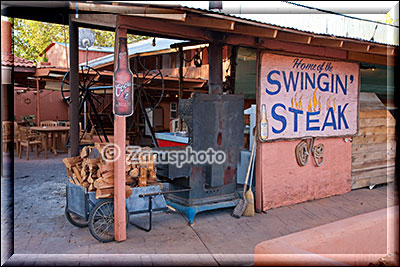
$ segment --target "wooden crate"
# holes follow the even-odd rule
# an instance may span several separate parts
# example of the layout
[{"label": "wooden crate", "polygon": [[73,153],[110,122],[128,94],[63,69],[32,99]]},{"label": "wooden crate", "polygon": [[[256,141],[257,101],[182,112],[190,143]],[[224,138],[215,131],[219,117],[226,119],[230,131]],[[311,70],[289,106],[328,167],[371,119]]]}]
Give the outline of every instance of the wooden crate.
[{"label": "wooden crate", "polygon": [[352,149],[352,189],[355,189],[378,184],[386,183],[394,181],[395,151],[396,144],[395,135],[395,119],[374,93],[360,93],[360,100],[359,131],[357,136],[353,138]]}]

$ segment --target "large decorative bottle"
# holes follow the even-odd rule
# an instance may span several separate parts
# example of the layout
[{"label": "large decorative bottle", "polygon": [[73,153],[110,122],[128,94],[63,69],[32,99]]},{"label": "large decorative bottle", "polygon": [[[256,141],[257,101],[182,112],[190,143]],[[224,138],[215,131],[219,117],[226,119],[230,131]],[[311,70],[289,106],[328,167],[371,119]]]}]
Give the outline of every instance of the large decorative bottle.
[{"label": "large decorative bottle", "polygon": [[133,114],[133,75],[130,70],[129,66],[128,55],[127,42],[127,38],[120,37],[118,43],[117,66],[114,73],[114,89],[113,93],[114,109],[114,114],[121,116],[129,116]]},{"label": "large decorative bottle", "polygon": [[264,103],[262,106],[262,117],[260,126],[260,135],[263,140],[267,139],[268,137],[268,122],[266,116],[266,106]]}]

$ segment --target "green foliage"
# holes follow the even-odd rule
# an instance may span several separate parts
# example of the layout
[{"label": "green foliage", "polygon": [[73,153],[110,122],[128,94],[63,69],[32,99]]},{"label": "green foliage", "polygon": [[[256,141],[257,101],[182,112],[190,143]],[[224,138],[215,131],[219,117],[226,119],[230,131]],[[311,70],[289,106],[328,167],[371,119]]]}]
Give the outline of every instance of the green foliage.
[{"label": "green foliage", "polygon": [[33,122],[35,119],[35,115],[26,115],[28,116],[23,116],[22,119],[22,123],[23,121],[24,125],[30,127],[35,126],[37,125]]},{"label": "green foliage", "polygon": [[[69,43],[69,30],[68,26],[64,25],[29,20],[19,19],[15,18],[15,19],[10,18],[10,21],[13,26],[14,53],[16,56],[30,60],[36,63],[42,61],[43,59],[40,54],[47,46],[54,42]],[[95,41],[94,46],[113,47],[114,43],[115,33],[107,31],[94,30],[95,36]],[[149,37],[133,35],[128,34],[128,43],[130,43],[149,38]]]},{"label": "green foliage", "polygon": [[39,55],[52,41],[61,42],[65,42],[65,35],[68,39],[68,30],[67,26],[42,22],[28,20],[18,19],[10,19],[11,23],[13,23],[13,31],[14,53],[16,56],[37,62],[38,62],[42,59]]}]

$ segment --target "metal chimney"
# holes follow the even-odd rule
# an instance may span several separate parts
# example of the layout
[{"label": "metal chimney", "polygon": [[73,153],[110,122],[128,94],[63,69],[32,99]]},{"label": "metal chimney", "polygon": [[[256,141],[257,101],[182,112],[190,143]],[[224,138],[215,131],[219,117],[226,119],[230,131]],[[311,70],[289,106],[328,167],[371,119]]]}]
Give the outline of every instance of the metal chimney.
[{"label": "metal chimney", "polygon": [[9,21],[5,21],[2,16],[1,25],[1,52],[4,53],[11,54],[12,52],[12,41],[11,24]]},{"label": "metal chimney", "polygon": [[214,11],[222,11],[222,1],[209,1],[209,10]]}]

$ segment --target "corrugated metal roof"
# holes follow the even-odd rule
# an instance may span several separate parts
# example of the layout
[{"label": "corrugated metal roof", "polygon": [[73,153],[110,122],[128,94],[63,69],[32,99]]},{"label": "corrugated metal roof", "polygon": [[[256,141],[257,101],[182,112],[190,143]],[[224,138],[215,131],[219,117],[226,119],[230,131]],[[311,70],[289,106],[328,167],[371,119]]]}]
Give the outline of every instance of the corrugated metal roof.
[{"label": "corrugated metal roof", "polygon": [[[314,35],[319,35],[329,37],[343,38],[351,40],[380,44],[385,45],[394,45],[399,46],[398,39],[398,34],[399,28],[398,26],[379,24],[380,28],[386,27],[383,30],[383,38],[385,38],[389,30],[392,30],[395,35],[397,30],[397,41],[395,37],[393,41],[389,42],[385,41],[377,41],[377,38],[374,38],[374,40],[363,38],[358,35],[360,31],[356,29],[349,35],[347,31],[346,34],[336,34],[329,32],[329,28],[326,32],[317,31],[313,31],[307,30],[311,27],[304,28],[284,26],[281,24],[277,24],[269,22],[265,20],[250,18],[253,17],[261,16],[265,18],[272,17],[270,16],[265,16],[271,14],[233,14],[225,13],[222,11],[217,11],[205,9],[186,6],[181,7],[186,10],[198,13],[199,12],[207,14],[211,14],[229,17],[229,18],[242,20],[245,24],[245,21],[249,22],[262,24],[280,28],[283,29],[287,29],[297,31]],[[373,31],[375,27],[378,23],[371,22],[367,21],[348,18],[346,17],[340,17],[346,19],[350,22],[352,21],[357,21],[365,26],[369,25]],[[331,16],[336,17],[340,16],[332,14],[327,14],[319,13],[325,17]],[[289,14],[285,14],[285,19],[282,19],[282,22],[287,21],[287,19]],[[299,19],[297,25],[301,24],[305,20]],[[291,14],[294,15],[300,15],[298,14]],[[317,13],[312,15],[318,15]]]},{"label": "corrugated metal roof", "polygon": [[[177,43],[181,43],[182,41],[174,39],[158,38],[156,38],[155,44],[157,45],[153,46],[153,38],[150,39],[142,40],[134,43],[128,44],[128,55],[133,55],[142,53],[147,52],[162,51],[160,50],[170,49],[170,45],[173,44]],[[110,55],[105,56],[89,61],[88,64],[89,66],[94,67],[102,65],[114,61],[114,54],[110,54]]]},{"label": "corrugated metal roof", "polygon": [[[253,8],[259,11],[259,13],[249,14],[245,12],[238,14],[227,13],[223,11],[212,10],[185,5],[183,5],[176,1],[179,5],[167,3],[168,4],[160,4],[160,1],[115,1],[126,5],[130,5],[168,8],[181,10],[196,13],[200,13],[207,16],[219,16],[224,19],[232,19],[242,23],[255,23],[262,27],[268,25],[283,30],[287,30],[314,35],[335,38],[342,38],[362,42],[367,42],[373,44],[399,46],[399,39],[398,35],[399,27],[397,26],[355,18],[345,17],[339,15],[332,12],[324,12],[317,10],[311,10],[305,7],[299,6],[294,6],[288,3],[281,2],[288,5],[285,7],[280,7],[280,12],[288,11],[288,13],[277,15],[285,15],[285,17],[281,17],[278,21],[274,23],[268,20],[273,14],[274,9],[270,8],[267,14],[261,14],[266,9],[262,6]],[[293,27],[286,25],[289,15],[309,15],[313,16],[317,15],[334,18],[338,20],[330,21],[330,25],[322,25],[327,19],[319,20],[319,29],[313,27],[306,21],[305,17],[299,18],[293,23]],[[375,33],[375,26],[380,25]],[[392,31],[396,37],[391,36]],[[341,25],[342,31],[338,30]],[[361,25],[355,25],[356,22]],[[244,8],[247,4],[243,4]],[[312,21],[316,21],[313,17]],[[374,39],[370,38],[374,35]]]},{"label": "corrugated metal roof", "polygon": [[[114,52],[114,47],[107,47],[91,46],[93,47],[89,47],[88,50],[89,51],[101,52],[112,53]],[[65,47],[69,48],[69,43],[53,42],[54,43],[63,46],[67,46]],[[86,48],[79,47],[79,50],[85,50],[86,52]]]}]

